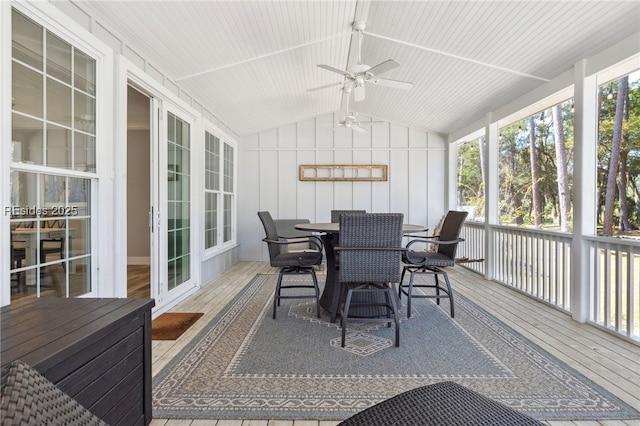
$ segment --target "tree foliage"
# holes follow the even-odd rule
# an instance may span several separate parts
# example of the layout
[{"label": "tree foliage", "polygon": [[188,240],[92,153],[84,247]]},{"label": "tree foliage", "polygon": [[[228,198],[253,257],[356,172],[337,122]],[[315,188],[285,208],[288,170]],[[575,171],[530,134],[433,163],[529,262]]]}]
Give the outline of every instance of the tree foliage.
[{"label": "tree foliage", "polygon": [[597,166],[598,192],[597,216],[599,233],[606,236],[632,234],[640,227],[640,72],[636,72],[600,86],[600,101],[598,143],[598,162]]},{"label": "tree foliage", "polygon": [[458,146],[458,177],[457,188],[458,206],[465,206],[472,207],[475,211],[475,217],[484,217],[485,187],[483,173],[481,149],[484,147],[484,137],[473,141],[463,143]]},{"label": "tree foliage", "polygon": [[[573,137],[573,118],[572,101],[570,100],[555,107],[559,110],[554,114],[552,108],[540,112],[504,127],[500,131],[499,156],[499,191],[500,199],[499,203],[500,223],[505,224],[513,224],[521,226],[560,227],[565,230],[569,230],[571,211],[571,197]],[[564,144],[562,151],[556,148],[556,138]],[[559,153],[564,154],[559,158],[563,164],[559,167],[558,161]],[[559,180],[563,181],[566,189],[562,190]],[[562,122],[557,124],[554,122],[559,116]]]},{"label": "tree foliage", "polygon": [[[500,224],[543,227],[570,231],[572,223],[573,148],[574,144],[573,117],[573,100],[567,101],[501,128],[498,147],[499,163],[498,175],[499,187],[498,211]],[[597,160],[597,203],[596,208],[598,232],[603,235],[639,235],[640,223],[640,70],[622,78],[603,84],[600,88],[600,101]],[[481,165],[481,150],[484,145],[483,138],[460,144],[458,148],[458,206],[474,206],[478,215],[484,216],[485,182]]]}]

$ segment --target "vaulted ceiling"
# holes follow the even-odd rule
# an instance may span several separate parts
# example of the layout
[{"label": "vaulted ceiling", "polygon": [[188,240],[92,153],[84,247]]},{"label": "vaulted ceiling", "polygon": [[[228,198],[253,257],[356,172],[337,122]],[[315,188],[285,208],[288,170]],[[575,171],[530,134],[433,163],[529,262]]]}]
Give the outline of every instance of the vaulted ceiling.
[{"label": "vaulted ceiling", "polygon": [[[412,82],[410,90],[367,84],[365,101],[348,103],[352,112],[421,129],[447,134],[516,98],[572,68],[574,63],[640,31],[640,1],[372,1],[352,0],[308,1],[77,1],[78,6],[127,43],[128,47],[162,70],[190,95],[240,136],[344,109],[341,88],[344,76],[316,66],[321,63],[342,70],[348,70],[358,59],[358,36],[353,30],[354,21],[364,22],[361,57],[363,63],[372,66],[392,58],[401,65],[379,77]],[[308,90],[326,85],[332,86],[312,91]]]}]

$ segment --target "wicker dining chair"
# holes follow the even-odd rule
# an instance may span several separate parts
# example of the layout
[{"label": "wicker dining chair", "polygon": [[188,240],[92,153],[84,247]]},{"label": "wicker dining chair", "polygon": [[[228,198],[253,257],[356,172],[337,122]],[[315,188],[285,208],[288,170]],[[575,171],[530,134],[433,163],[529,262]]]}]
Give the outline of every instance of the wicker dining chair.
[{"label": "wicker dining chair", "polygon": [[[452,211],[448,212],[444,219],[439,235],[427,236],[411,236],[412,238],[406,246],[407,250],[403,255],[403,261],[404,265],[398,294],[401,299],[403,293],[407,296],[407,317],[411,317],[411,306],[412,298],[434,298],[439,306],[441,298],[449,298],[450,314],[454,319],[454,300],[451,285],[445,267],[455,266],[455,258],[458,244],[464,240],[459,237],[462,226],[468,213],[464,211]],[[415,284],[414,279],[415,274],[429,274],[434,276],[435,284],[423,283]],[[425,249],[421,250],[410,248],[414,245],[420,247],[432,244],[436,246],[436,250]],[[428,288],[435,289],[435,294],[422,292],[415,292],[414,288]],[[407,270],[410,274],[409,284],[404,284],[404,277]],[[439,279],[440,275],[444,280],[444,286]]]},{"label": "wicker dining chair", "polygon": [[[295,299],[314,298],[316,302],[316,309],[317,317],[320,318],[320,311],[319,302],[320,294],[314,267],[322,263],[323,255],[322,251],[323,247],[321,239],[312,235],[305,237],[312,248],[300,250],[286,251],[282,247],[294,244],[300,244],[300,239],[292,239],[282,238],[278,236],[276,225],[269,211],[262,211],[257,213],[263,225],[266,237],[262,241],[267,242],[271,266],[280,268],[273,301],[273,318],[276,319],[276,310],[280,303],[281,299]],[[283,284],[283,276],[291,274],[309,274],[312,278],[312,284],[299,283]],[[314,289],[314,294],[292,292],[286,295],[282,295],[282,290],[301,289]]]},{"label": "wicker dining chair", "polygon": [[402,228],[404,215],[400,213],[366,213],[341,215],[340,226],[339,246],[334,249],[340,253],[339,279],[346,295],[341,309],[342,347],[344,347],[349,318],[353,318],[360,322],[387,322],[389,327],[395,324],[395,347],[399,346],[399,310],[394,285],[400,281],[401,254],[405,250],[402,246],[403,233]]},{"label": "wicker dining chair", "polygon": [[366,213],[366,210],[331,210],[331,222],[334,223],[340,223],[340,217],[344,214],[361,214]]},{"label": "wicker dining chair", "polygon": [[[342,215],[347,214],[362,214],[366,213],[366,210],[331,210],[331,223],[340,223],[340,219]],[[335,253],[335,267],[339,269],[340,259],[339,253]]]}]

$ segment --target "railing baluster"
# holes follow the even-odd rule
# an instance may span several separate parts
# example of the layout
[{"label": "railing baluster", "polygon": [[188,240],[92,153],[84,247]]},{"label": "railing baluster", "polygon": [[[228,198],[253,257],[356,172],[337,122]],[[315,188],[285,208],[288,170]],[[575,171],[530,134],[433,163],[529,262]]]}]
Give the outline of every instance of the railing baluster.
[{"label": "railing baluster", "polygon": [[[629,258],[629,289],[627,292],[627,332],[629,336],[636,336],[640,334],[640,308],[636,308],[636,297],[638,297],[638,289],[635,284],[637,280],[640,284],[640,274],[636,273],[636,269],[640,269],[640,256],[632,250],[632,246],[628,248]],[[638,315],[634,315],[636,311],[638,311]]]},{"label": "railing baluster", "polygon": [[622,308],[623,287],[622,264],[622,260],[623,256],[621,250],[618,249],[615,251],[616,255],[615,261],[616,259],[615,267],[616,271],[615,280],[615,292],[613,296],[615,297],[614,315],[615,321],[614,327],[616,331],[621,332],[623,323],[622,320]]},{"label": "railing baluster", "polygon": [[611,325],[611,299],[610,295],[611,283],[611,257],[610,250],[607,246],[604,251],[605,258],[604,261],[604,275],[603,279],[604,283],[604,317],[605,321],[604,324],[608,329]]}]

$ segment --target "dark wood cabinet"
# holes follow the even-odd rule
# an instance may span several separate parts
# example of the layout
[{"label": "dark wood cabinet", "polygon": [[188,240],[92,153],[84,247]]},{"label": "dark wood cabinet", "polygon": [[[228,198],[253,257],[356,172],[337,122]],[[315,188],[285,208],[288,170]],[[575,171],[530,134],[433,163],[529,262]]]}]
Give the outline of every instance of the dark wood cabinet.
[{"label": "dark wood cabinet", "polygon": [[0,315],[1,330],[0,359],[3,366],[19,358],[36,369],[61,389],[110,425],[148,425],[151,421],[151,310],[155,303],[152,299],[81,298],[66,299],[59,298],[39,298],[20,302],[1,308]]}]

